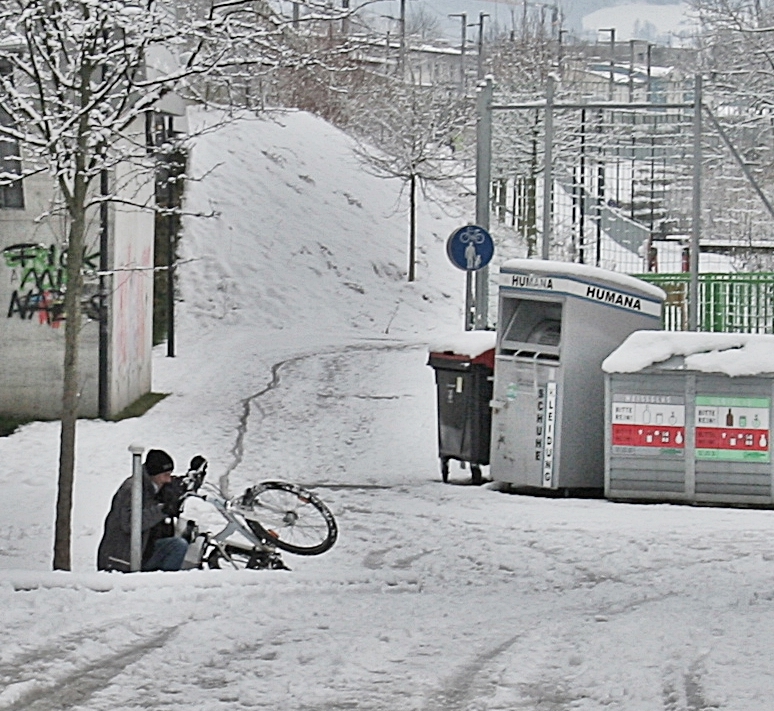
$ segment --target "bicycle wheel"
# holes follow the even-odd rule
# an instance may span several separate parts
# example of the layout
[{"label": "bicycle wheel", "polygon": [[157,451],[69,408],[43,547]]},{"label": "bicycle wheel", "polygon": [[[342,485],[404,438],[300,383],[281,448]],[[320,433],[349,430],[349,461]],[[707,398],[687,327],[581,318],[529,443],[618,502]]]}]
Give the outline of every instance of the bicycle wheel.
[{"label": "bicycle wheel", "polygon": [[242,512],[247,523],[256,535],[279,548],[298,555],[318,555],[330,549],[337,539],[338,531],[334,516],[325,504],[314,494],[298,486],[284,482],[268,481],[253,487],[242,501]]}]

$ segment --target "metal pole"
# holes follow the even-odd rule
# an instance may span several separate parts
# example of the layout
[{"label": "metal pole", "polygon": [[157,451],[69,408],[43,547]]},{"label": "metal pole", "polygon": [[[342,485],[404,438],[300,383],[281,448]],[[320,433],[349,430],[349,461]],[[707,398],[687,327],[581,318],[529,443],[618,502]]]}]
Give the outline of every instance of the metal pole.
[{"label": "metal pole", "polygon": [[693,129],[693,184],[692,207],[692,224],[690,244],[690,277],[688,310],[690,331],[697,331],[699,324],[699,288],[698,284],[700,239],[701,229],[701,195],[702,173],[702,77],[698,73],[695,77]]},{"label": "metal pole", "polygon": [[615,28],[610,28],[610,51],[611,55],[610,60],[609,92],[609,100],[612,101],[614,97],[614,83],[615,61],[615,35],[616,33]]},{"label": "metal pole", "polygon": [[470,270],[466,272],[465,293],[465,302],[464,329],[468,331],[475,329],[475,298],[473,284],[473,274]]},{"label": "metal pole", "polygon": [[653,45],[649,44],[647,46],[647,91],[646,102],[652,102],[652,53]]},{"label": "metal pole", "polygon": [[609,101],[612,101],[614,97],[614,81],[615,59],[615,35],[616,31],[615,28],[600,28],[598,32],[606,32],[610,33],[610,49],[608,97]]},{"label": "metal pole", "polygon": [[399,75],[402,79],[405,75],[405,65],[406,43],[406,22],[405,18],[406,0],[401,0],[400,7],[400,34],[399,57]]},{"label": "metal pole", "polygon": [[557,66],[560,73],[560,78],[562,75],[563,53],[564,49],[563,44],[563,36],[568,33],[568,30],[560,29],[558,32],[557,60]]},{"label": "metal pole", "polygon": [[551,229],[551,205],[553,174],[552,170],[553,124],[553,103],[555,79],[549,74],[547,81],[546,95],[544,149],[543,207],[542,214],[542,234],[541,257],[545,260],[549,259],[549,253]]},{"label": "metal pole", "polygon": [[132,471],[130,537],[130,572],[136,572],[141,569],[142,559],[142,507],[143,475],[141,458],[144,451],[144,446],[133,444],[128,448],[132,455]]},{"label": "metal pole", "polygon": [[[476,224],[485,230],[489,231],[489,207],[491,175],[492,129],[492,115],[491,106],[493,95],[493,82],[491,77],[487,77],[484,84],[479,87],[477,98],[477,143],[476,166]],[[487,328],[488,322],[488,267],[484,267],[475,273],[475,327],[482,330]]]},{"label": "metal pole", "polygon": [[461,20],[461,34],[460,57],[460,93],[465,94],[465,65],[466,43],[467,13],[457,13],[448,15],[450,17],[459,17]]},{"label": "metal pole", "polygon": [[580,139],[580,163],[579,170],[580,176],[579,180],[580,186],[579,197],[580,195],[579,228],[579,263],[586,263],[585,246],[585,224],[586,202],[586,190],[585,186],[586,182],[585,148],[586,136],[586,111],[584,108],[581,112]]},{"label": "metal pole", "polygon": [[479,24],[478,47],[477,77],[479,81],[483,79],[484,75],[484,18],[489,16],[488,13],[481,12],[479,15]]}]

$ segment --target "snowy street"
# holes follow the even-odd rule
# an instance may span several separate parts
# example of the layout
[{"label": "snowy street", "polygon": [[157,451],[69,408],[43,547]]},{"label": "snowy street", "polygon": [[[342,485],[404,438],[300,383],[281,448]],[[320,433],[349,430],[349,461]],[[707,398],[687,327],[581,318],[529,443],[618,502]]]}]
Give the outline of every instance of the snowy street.
[{"label": "snowy street", "polygon": [[[771,511],[609,503],[605,501],[514,496],[469,484],[469,472],[453,464],[449,485],[441,484],[437,456],[434,383],[425,345],[434,334],[459,327],[464,276],[446,263],[443,241],[462,218],[422,205],[419,282],[406,285],[399,273],[405,257],[406,215],[395,211],[399,188],[357,171],[347,138],[318,119],[295,112],[271,121],[241,121],[197,145],[191,172],[211,178],[191,185],[190,202],[215,208],[218,217],[186,224],[177,358],[165,358],[163,345],[154,354],[154,391],[170,394],[140,419],[79,422],[73,541],[73,573],[50,572],[59,424],[36,422],[0,442],[0,606],[0,711],[230,711],[243,708],[271,711],[495,711],[760,711],[771,706],[770,646],[774,627],[774,547]],[[292,571],[205,570],[125,575],[94,572],[95,553],[112,493],[130,472],[130,443],[168,449],[181,473],[193,453],[208,456],[212,481],[227,473],[231,492],[263,479],[284,479],[311,488],[330,506],[339,524],[339,541],[321,557],[282,556]],[[212,170],[227,158],[228,170]]]},{"label": "snowy street", "polygon": [[[265,452],[258,470],[282,477],[303,470],[303,459],[321,463],[294,480],[314,487],[335,512],[342,535],[332,551],[315,559],[284,555],[293,571],[197,571],[126,576],[79,572],[72,575],[5,570],[0,575],[4,612],[1,709],[106,709],[182,708],[367,709],[654,709],[763,708],[769,685],[768,650],[774,614],[770,512],[613,504],[595,500],[551,500],[507,495],[485,488],[440,484],[431,448],[420,440],[433,435],[429,406],[418,421],[401,423],[398,411],[432,392],[420,349],[346,350],[319,360],[311,371],[299,360],[281,370],[280,384],[253,402],[250,424],[262,419],[255,437],[246,438],[242,467]],[[296,451],[298,461],[280,461],[272,451]],[[467,473],[456,469],[452,481],[465,484]],[[329,421],[337,421],[343,435],[332,437]],[[299,418],[310,425],[302,433],[291,425]],[[369,384],[357,382],[363,372],[369,373]]]}]

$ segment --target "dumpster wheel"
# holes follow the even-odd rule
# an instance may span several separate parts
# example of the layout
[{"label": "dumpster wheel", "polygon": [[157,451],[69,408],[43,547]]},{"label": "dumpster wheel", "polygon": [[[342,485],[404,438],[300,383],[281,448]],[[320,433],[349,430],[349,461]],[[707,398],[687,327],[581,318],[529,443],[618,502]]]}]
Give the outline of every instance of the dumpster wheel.
[{"label": "dumpster wheel", "polygon": [[477,485],[481,485],[483,480],[481,470],[479,465],[472,462],[470,466],[471,474],[472,484]]}]

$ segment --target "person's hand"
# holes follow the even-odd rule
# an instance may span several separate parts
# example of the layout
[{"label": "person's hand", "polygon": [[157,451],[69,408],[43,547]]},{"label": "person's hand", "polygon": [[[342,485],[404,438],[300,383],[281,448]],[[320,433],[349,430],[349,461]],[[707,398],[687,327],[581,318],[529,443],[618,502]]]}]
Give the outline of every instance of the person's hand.
[{"label": "person's hand", "polygon": [[158,493],[158,497],[162,504],[164,513],[168,516],[174,518],[179,517],[182,511],[182,497],[185,492],[185,485],[182,477],[172,477],[171,481],[163,486]]}]

